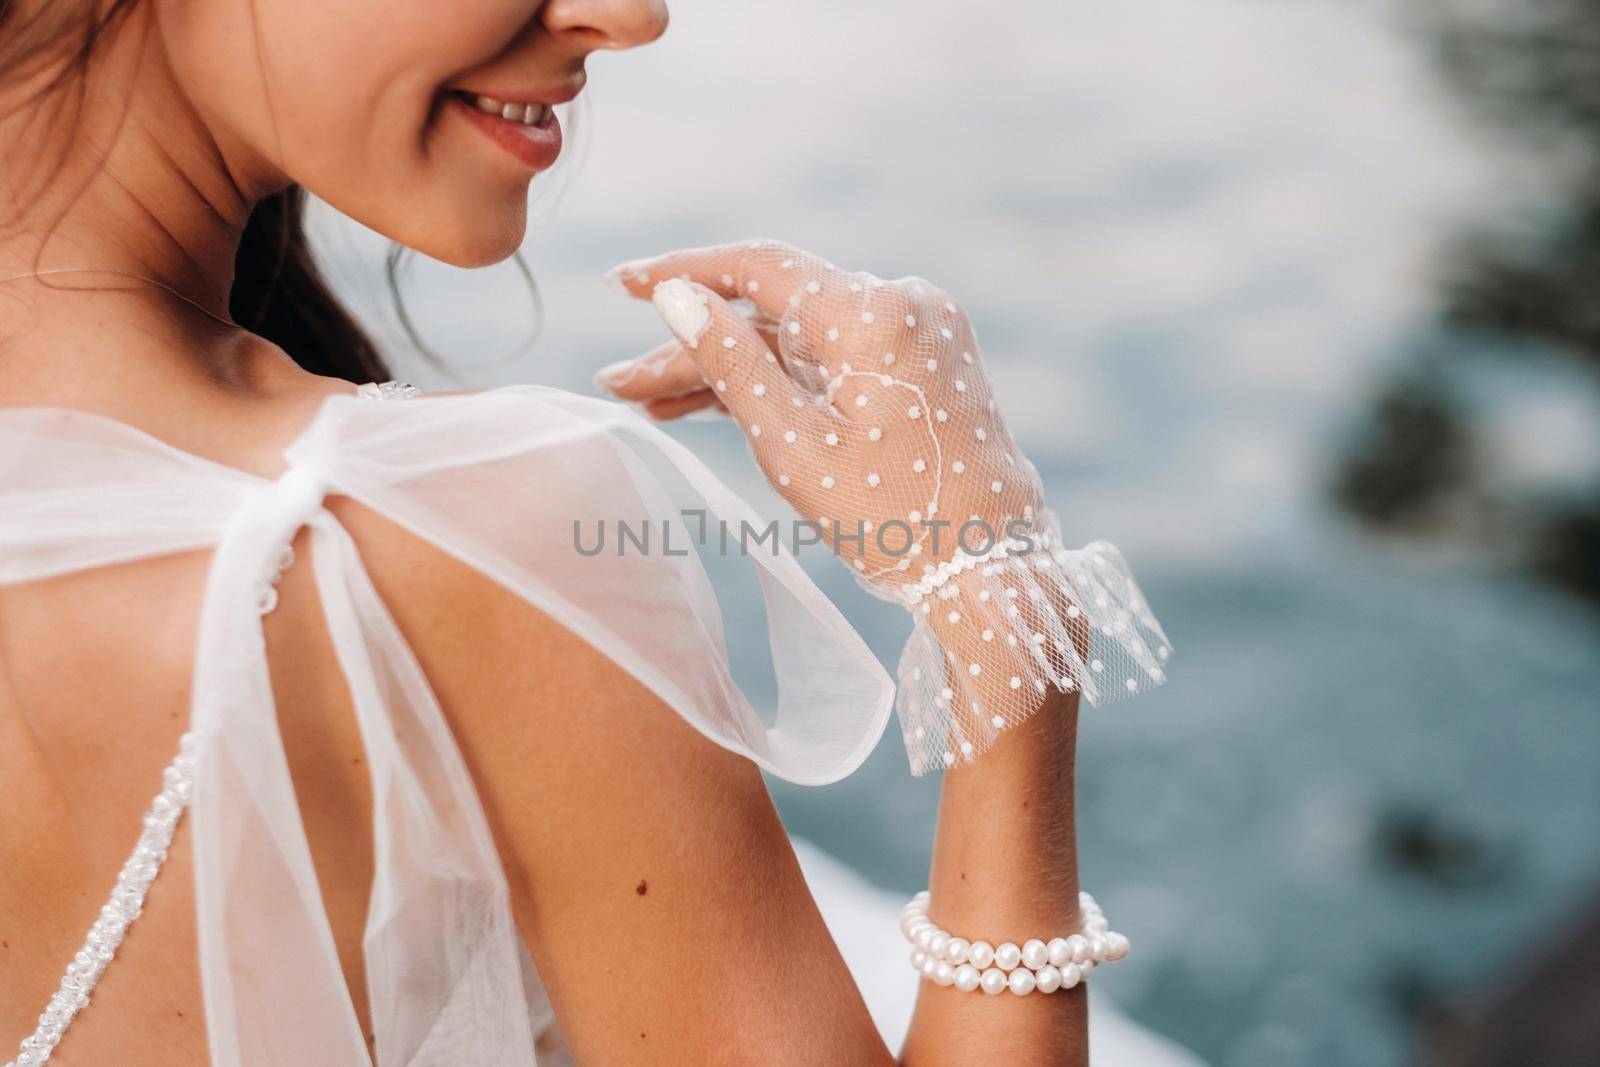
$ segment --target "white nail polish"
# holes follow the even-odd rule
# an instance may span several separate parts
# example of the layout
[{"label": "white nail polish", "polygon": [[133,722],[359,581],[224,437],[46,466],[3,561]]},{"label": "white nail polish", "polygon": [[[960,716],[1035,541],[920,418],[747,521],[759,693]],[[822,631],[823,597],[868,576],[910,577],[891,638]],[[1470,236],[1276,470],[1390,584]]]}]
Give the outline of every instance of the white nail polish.
[{"label": "white nail polish", "polygon": [[697,348],[699,337],[709,323],[710,315],[709,310],[694,288],[682,279],[672,278],[658,284],[653,291],[652,300],[664,322],[677,338],[691,349]]}]

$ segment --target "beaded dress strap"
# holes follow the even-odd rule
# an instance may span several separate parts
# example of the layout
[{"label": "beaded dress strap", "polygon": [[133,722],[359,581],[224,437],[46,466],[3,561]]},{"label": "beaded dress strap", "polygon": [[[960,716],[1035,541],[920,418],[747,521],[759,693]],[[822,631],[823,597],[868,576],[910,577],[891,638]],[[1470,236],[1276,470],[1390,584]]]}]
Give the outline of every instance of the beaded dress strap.
[{"label": "beaded dress strap", "polygon": [[5,1067],[34,1067],[47,1061],[75,1016],[87,1005],[91,993],[124,938],[131,923],[139,917],[147,893],[165,858],[183,810],[187,806],[192,788],[194,768],[192,736],[185,734],[180,743],[180,753],[164,771],[162,789],[146,814],[138,843],[119,873],[114,890],[88,934],[85,944],[76,954],[32,1034],[21,1042],[19,1055]]},{"label": "beaded dress strap", "polygon": [[[75,1017],[87,1005],[92,992],[134,922],[140,916],[146,896],[161,867],[192,792],[194,775],[193,737],[185,733],[180,742],[180,753],[163,772],[163,787],[144,816],[142,832],[136,846],[121,869],[113,891],[41,1016],[36,1030],[21,1042],[19,1055],[3,1067],[36,1067],[47,1062]],[[421,395],[415,386],[397,381],[359,385],[357,395],[365,399],[386,400],[407,399]],[[276,590],[269,582],[257,607],[264,616],[277,604]],[[279,559],[275,578],[293,562],[293,552],[286,549]]]}]

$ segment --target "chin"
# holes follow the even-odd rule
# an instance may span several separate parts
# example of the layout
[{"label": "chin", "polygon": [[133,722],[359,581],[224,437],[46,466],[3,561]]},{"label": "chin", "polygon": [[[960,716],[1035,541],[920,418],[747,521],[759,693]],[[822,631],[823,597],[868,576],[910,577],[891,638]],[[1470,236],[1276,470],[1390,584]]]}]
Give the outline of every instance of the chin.
[{"label": "chin", "polygon": [[423,208],[406,217],[403,224],[393,227],[373,227],[385,236],[435,260],[461,268],[476,268],[496,264],[512,256],[520,247],[526,234],[528,193],[525,185],[512,195],[483,193],[469,202],[457,201],[431,209]]}]

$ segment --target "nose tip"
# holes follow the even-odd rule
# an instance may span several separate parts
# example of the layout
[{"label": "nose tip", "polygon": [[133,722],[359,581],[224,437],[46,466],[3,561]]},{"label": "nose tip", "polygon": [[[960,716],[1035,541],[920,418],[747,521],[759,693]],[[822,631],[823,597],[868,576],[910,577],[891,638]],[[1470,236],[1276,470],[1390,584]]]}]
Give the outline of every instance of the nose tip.
[{"label": "nose tip", "polygon": [[668,25],[669,17],[666,0],[550,0],[543,11],[543,20],[547,29],[553,33],[579,34],[593,38],[591,46],[598,49],[622,50],[650,43],[663,35]]},{"label": "nose tip", "polygon": [[666,0],[640,0],[635,6],[640,9],[636,21],[635,36],[629,43],[629,47],[647,44],[660,38],[666,31],[670,19]]}]

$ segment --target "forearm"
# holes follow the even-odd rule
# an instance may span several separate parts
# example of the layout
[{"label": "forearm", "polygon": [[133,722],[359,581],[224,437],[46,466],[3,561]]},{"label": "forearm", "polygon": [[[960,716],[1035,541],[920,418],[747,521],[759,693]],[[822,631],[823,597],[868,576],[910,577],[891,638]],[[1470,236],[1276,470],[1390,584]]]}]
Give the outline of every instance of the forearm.
[{"label": "forearm", "polygon": [[[1077,698],[1055,694],[1027,721],[1005,732],[979,761],[945,773],[930,878],[930,919],[959,936],[1021,945],[1030,938],[1048,939],[1079,927],[1078,882],[1073,799]],[[915,1013],[902,1055],[906,1067],[985,1062],[1004,1056],[1007,1062],[1069,1066],[1087,1063],[1086,990],[1083,984],[1049,994],[988,996],[922,981]]]}]

